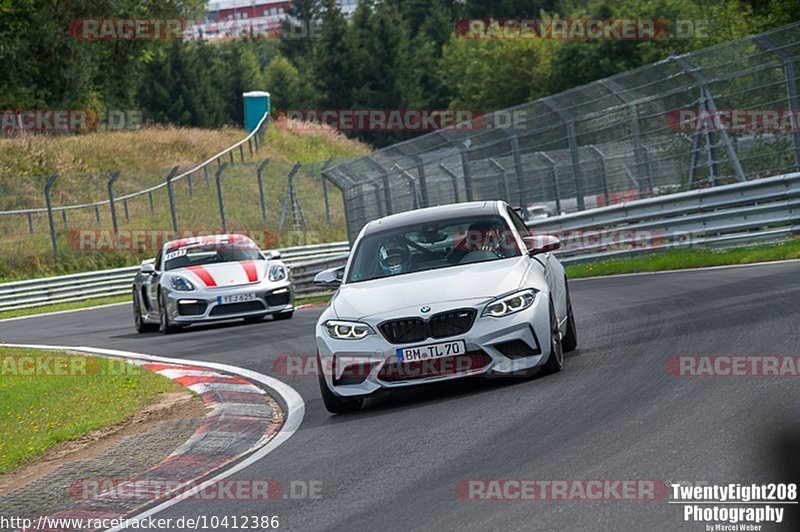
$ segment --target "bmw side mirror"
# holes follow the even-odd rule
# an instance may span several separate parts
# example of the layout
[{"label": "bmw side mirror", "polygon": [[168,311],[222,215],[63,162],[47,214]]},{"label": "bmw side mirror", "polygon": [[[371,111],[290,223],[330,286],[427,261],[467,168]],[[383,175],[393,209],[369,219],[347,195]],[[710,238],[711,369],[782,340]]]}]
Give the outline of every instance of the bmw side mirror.
[{"label": "bmw side mirror", "polygon": [[265,253],[264,254],[264,255],[267,260],[276,260],[281,258],[281,254],[280,251],[276,250],[271,250]]},{"label": "bmw side mirror", "polygon": [[316,275],[314,279],[314,284],[317,286],[332,288],[337,287],[341,285],[345,266],[334,268],[324,270]]},{"label": "bmw side mirror", "polygon": [[143,261],[142,265],[141,266],[141,273],[145,274],[146,275],[153,275],[156,273],[155,268],[153,262],[149,261]]},{"label": "bmw side mirror", "polygon": [[532,236],[522,237],[527,247],[528,253],[531,256],[543,253],[554,251],[561,248],[561,242],[557,237],[550,235],[536,235]]}]

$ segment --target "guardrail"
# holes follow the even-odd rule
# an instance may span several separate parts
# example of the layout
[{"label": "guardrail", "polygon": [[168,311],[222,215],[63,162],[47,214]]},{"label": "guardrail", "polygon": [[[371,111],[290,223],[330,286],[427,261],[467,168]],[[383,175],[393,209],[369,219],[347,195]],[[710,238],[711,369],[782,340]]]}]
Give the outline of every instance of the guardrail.
[{"label": "guardrail", "polygon": [[[685,247],[727,247],[780,239],[800,233],[800,172],[763,179],[629,202],[527,223],[534,232],[556,234],[562,237],[564,248],[557,253],[565,264],[584,262]],[[0,284],[0,312],[126,294],[139,266],[94,272]],[[326,293],[313,285],[313,278],[320,270],[345,265],[349,252],[348,241],[280,249],[283,260],[290,266],[298,296],[305,297]],[[579,239],[581,245],[571,246],[573,238]]]},{"label": "guardrail", "polygon": [[[140,266],[120,268],[40,279],[26,280],[0,284],[0,312],[45,306],[49,305],[117,296],[129,294],[131,289],[131,283]],[[280,249],[282,259],[291,269],[298,296],[314,295],[320,291],[313,286],[313,276],[324,268],[344,264],[349,252],[349,242],[341,242],[284,248]]]},{"label": "guardrail", "polygon": [[549,233],[561,236],[564,247],[558,254],[564,263],[578,263],[670,249],[693,247],[728,247],[782,239],[800,233],[800,172],[728,185],[662,196],[564,215],[528,223],[528,227],[538,233]]}]

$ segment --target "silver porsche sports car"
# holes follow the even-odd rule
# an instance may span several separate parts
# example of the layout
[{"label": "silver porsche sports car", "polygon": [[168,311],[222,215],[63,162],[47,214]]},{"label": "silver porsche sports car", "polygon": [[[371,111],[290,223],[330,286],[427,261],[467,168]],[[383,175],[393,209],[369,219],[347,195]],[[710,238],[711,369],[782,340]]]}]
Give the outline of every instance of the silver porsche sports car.
[{"label": "silver porsche sports car", "polygon": [[287,266],[281,261],[279,252],[263,253],[251,239],[243,235],[230,234],[198,237],[167,242],[153,260],[143,262],[133,284],[133,305],[135,326],[138,332],[159,331],[163,333],[170,333],[192,323],[243,318],[247,321],[258,321],[271,314],[276,319],[287,319],[293,316],[294,293]]},{"label": "silver porsche sports car", "polygon": [[346,266],[320,272],[314,283],[338,289],[316,326],[321,395],[326,408],[335,414],[359,409],[365,396],[381,390],[485,374],[529,374],[541,370],[549,374],[561,370],[565,352],[577,348],[577,334],[564,269],[551,252],[561,246],[556,237],[531,234],[518,214],[504,202],[492,201],[439,206],[393,215],[367,223],[358,236]]}]

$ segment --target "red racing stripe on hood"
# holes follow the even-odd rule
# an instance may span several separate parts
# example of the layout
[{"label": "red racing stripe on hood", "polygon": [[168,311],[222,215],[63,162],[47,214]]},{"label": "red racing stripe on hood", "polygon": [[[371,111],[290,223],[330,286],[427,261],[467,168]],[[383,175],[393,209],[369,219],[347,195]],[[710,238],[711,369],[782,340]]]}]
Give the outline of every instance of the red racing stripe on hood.
[{"label": "red racing stripe on hood", "polygon": [[202,266],[190,266],[186,268],[186,269],[194,274],[198,277],[203,281],[207,287],[213,287],[217,286],[216,282],[208,271]]},{"label": "red racing stripe on hood", "polygon": [[252,283],[258,281],[258,275],[256,266],[255,261],[251,260],[239,261],[248,276],[248,281]]}]

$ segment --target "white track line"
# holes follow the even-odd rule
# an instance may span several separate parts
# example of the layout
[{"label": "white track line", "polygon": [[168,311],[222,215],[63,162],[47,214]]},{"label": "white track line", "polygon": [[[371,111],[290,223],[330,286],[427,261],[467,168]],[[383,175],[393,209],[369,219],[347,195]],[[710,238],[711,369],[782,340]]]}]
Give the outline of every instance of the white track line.
[{"label": "white track line", "polygon": [[[135,521],[140,521],[158,513],[202,491],[216,483],[248,467],[263,458],[291,437],[298,429],[304,417],[305,404],[299,393],[288,385],[272,377],[246,369],[224,364],[171,358],[117,350],[84,347],[2,343],[0,346],[34,349],[64,350],[92,354],[161,363],[186,365],[214,369],[247,378],[261,384],[277,394],[286,404],[286,414],[284,423],[277,435],[265,445],[243,460],[221,473],[189,490],[183,491],[179,495],[137,515],[127,518],[125,524]],[[127,526],[109,529],[105,532],[114,532],[128,527]]]},{"label": "white track line", "polygon": [[759,262],[755,263],[736,264],[691,268],[665,270],[646,272],[639,272],[619,274],[602,275],[598,276],[570,279],[570,283],[587,280],[608,279],[636,276],[654,275],[691,272],[700,272],[712,270],[741,268],[791,263],[799,263],[800,259],[784,259],[786,260]]}]

